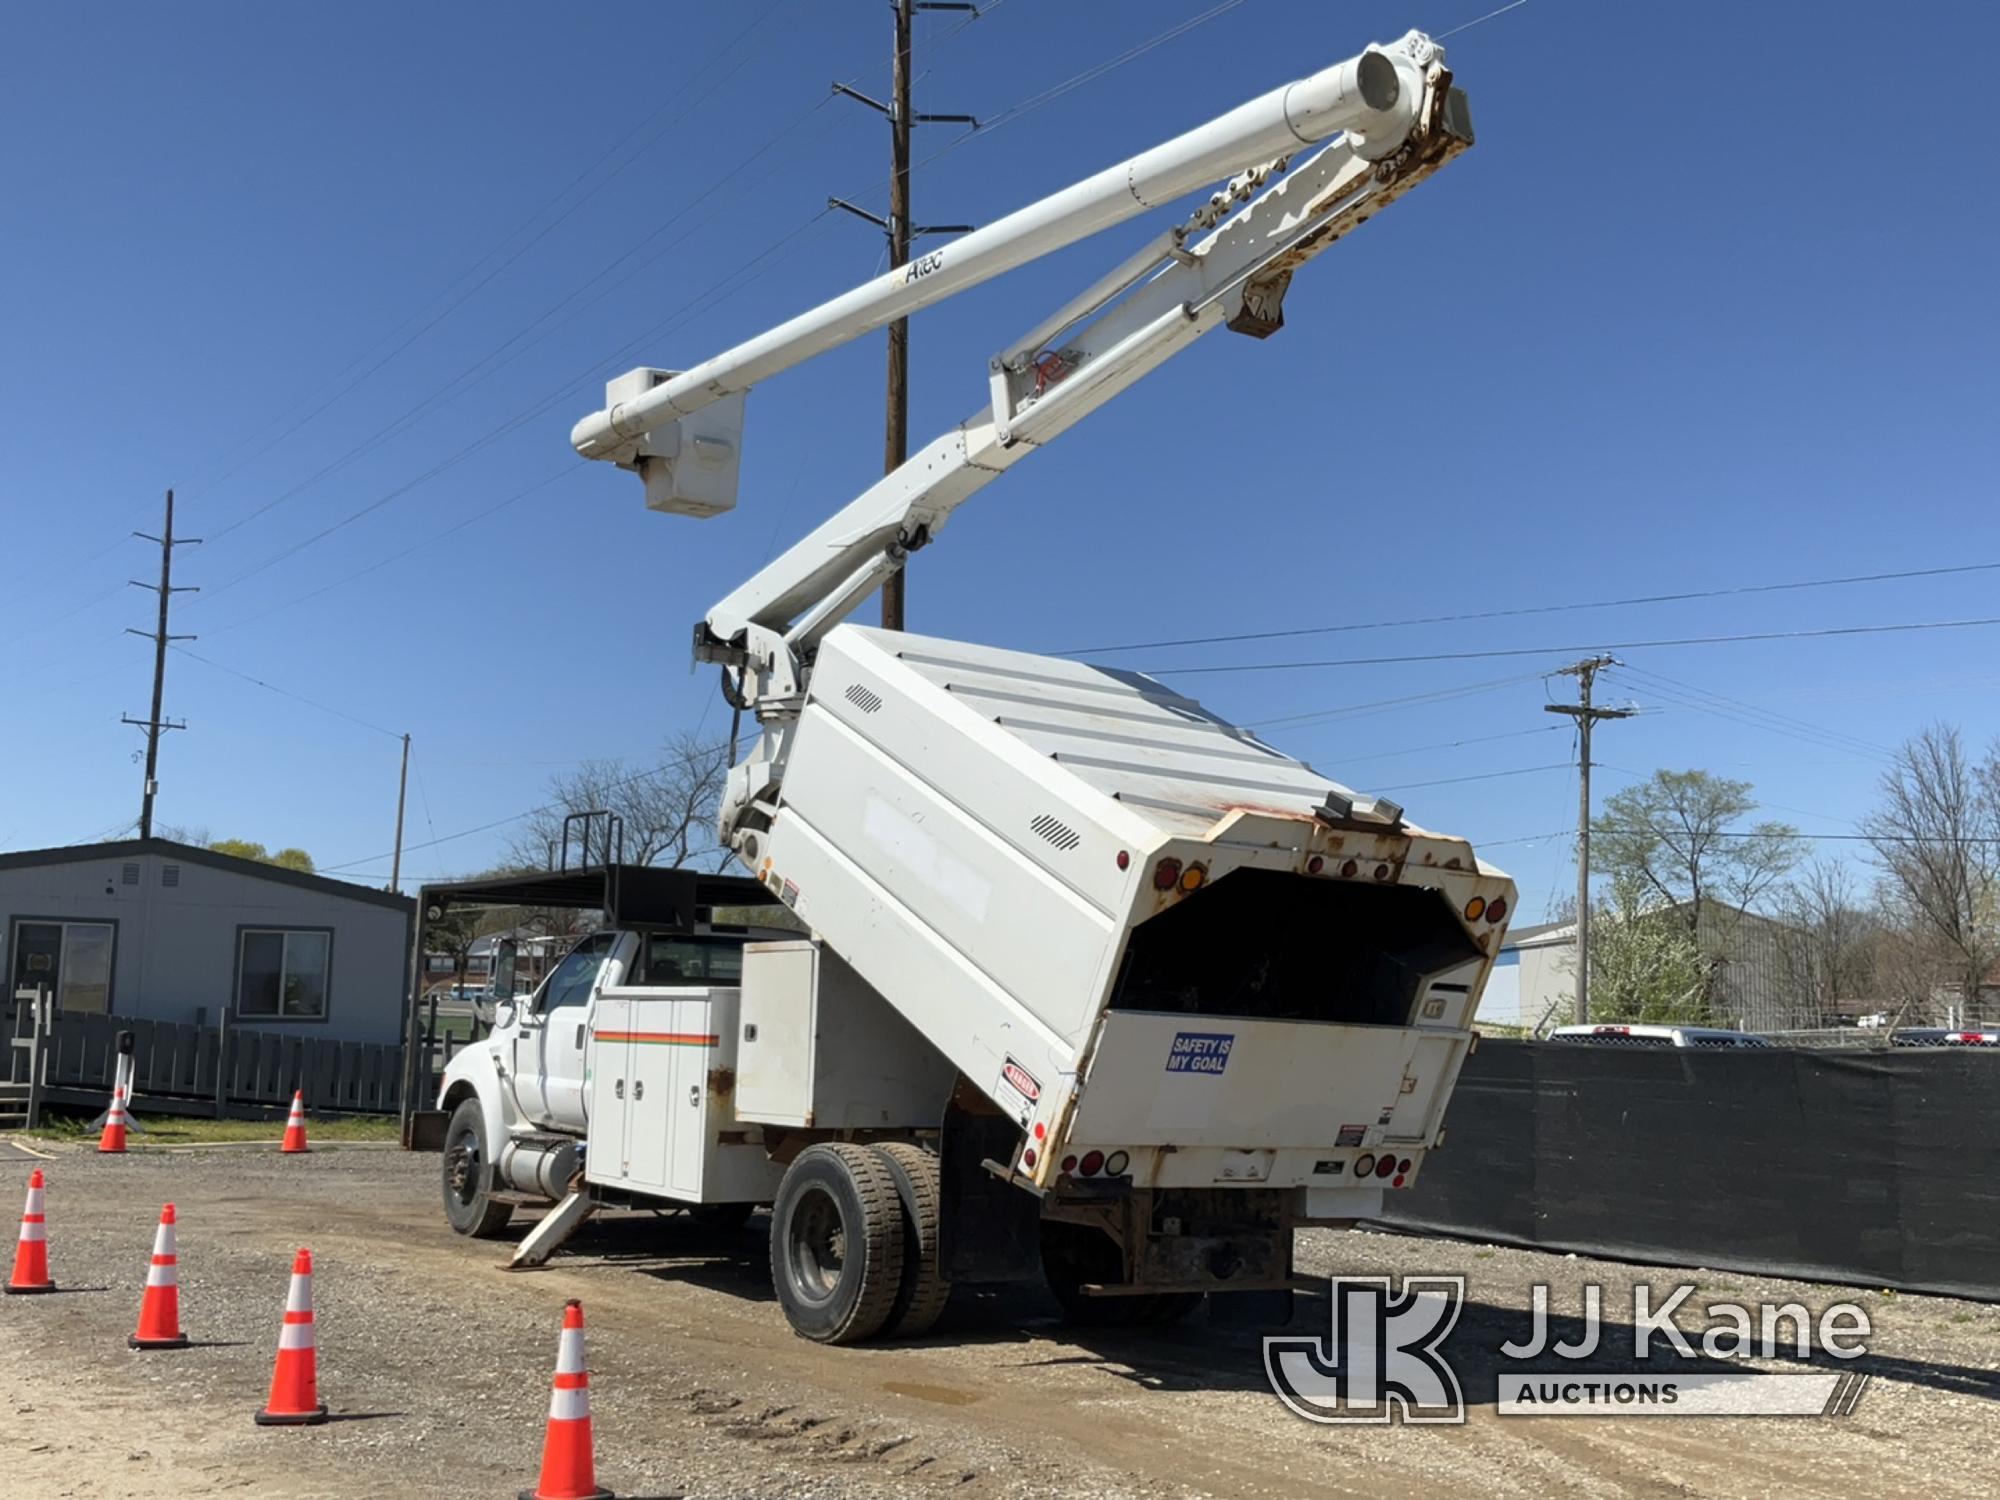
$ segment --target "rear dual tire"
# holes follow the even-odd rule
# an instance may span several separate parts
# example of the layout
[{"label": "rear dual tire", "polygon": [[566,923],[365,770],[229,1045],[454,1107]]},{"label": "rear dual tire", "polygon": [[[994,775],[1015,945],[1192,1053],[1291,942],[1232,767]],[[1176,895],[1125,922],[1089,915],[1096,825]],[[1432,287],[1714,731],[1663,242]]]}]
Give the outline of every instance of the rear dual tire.
[{"label": "rear dual tire", "polygon": [[853,1344],[878,1336],[917,1337],[929,1331],[942,1313],[950,1291],[937,1259],[939,1186],[937,1157],[912,1143],[827,1143],[806,1148],[786,1172],[771,1211],[771,1268],[775,1293],[792,1328],[803,1337],[829,1344]]}]

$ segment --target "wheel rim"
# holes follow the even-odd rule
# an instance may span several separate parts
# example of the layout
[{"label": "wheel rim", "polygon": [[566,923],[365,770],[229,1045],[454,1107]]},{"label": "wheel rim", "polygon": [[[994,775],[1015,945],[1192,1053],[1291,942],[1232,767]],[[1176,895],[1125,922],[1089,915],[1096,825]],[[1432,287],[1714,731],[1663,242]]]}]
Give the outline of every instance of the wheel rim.
[{"label": "wheel rim", "polygon": [[830,1299],[840,1280],[845,1266],[845,1227],[838,1204],[827,1192],[815,1185],[802,1195],[794,1207],[788,1228],[788,1249],[794,1287],[810,1302],[820,1303]]},{"label": "wheel rim", "polygon": [[479,1142],[476,1132],[465,1131],[452,1141],[446,1153],[446,1182],[451,1193],[460,1204],[469,1206],[477,1195],[481,1176]]}]

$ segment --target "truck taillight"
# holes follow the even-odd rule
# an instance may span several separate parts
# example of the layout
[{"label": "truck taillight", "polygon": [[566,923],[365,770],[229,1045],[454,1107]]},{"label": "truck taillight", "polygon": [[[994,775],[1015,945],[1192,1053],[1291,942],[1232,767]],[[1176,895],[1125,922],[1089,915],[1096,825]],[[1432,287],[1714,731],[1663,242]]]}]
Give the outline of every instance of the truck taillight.
[{"label": "truck taillight", "polygon": [[1377,1160],[1376,1175],[1381,1178],[1391,1177],[1396,1172],[1396,1160],[1393,1155],[1386,1154]]},{"label": "truck taillight", "polygon": [[1105,1160],[1104,1153],[1097,1150],[1091,1150],[1084,1155],[1080,1164],[1080,1174],[1084,1176],[1095,1176],[1102,1170]]},{"label": "truck taillight", "polygon": [[1490,923],[1498,923],[1505,917],[1508,907],[1505,898],[1496,898],[1486,906],[1485,918]]},{"label": "truck taillight", "polygon": [[1061,1162],[1060,1169],[1064,1174],[1074,1173],[1078,1165],[1078,1158],[1072,1154],[1064,1157]]},{"label": "truck taillight", "polygon": [[1152,881],[1154,888],[1161,891],[1172,891],[1179,882],[1181,874],[1181,861],[1172,857],[1164,857],[1156,864],[1153,874]]}]

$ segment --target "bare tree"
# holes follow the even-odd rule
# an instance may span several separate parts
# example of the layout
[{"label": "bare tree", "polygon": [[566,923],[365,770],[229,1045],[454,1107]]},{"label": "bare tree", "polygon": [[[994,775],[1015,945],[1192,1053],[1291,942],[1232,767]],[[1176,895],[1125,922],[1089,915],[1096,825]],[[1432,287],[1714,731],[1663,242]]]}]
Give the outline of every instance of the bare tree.
[{"label": "bare tree", "polygon": [[590,761],[551,780],[551,804],[528,818],[509,846],[513,862],[529,870],[547,867],[551,852],[561,846],[565,816],[606,809],[621,818],[625,862],[719,870],[730,856],[715,840],[715,812],[729,764],[726,744],[703,743],[683,731],[667,741],[655,763],[639,767],[625,761]]},{"label": "bare tree", "polygon": [[1777,945],[1795,1012],[1791,1024],[1812,1027],[1835,1025],[1840,1001],[1870,995],[1875,987],[1875,959],[1880,922],[1869,909],[1851,868],[1843,862],[1816,858],[1774,894],[1775,914],[1782,925]]},{"label": "bare tree", "polygon": [[1937,723],[1904,743],[1880,782],[1881,806],[1862,824],[1885,876],[1884,899],[1898,925],[1933,938],[1951,958],[1948,978],[1970,1010],[1978,1008],[1980,991],[2000,956],[2000,746],[1989,750],[1981,763],[1970,760],[1957,727]]}]

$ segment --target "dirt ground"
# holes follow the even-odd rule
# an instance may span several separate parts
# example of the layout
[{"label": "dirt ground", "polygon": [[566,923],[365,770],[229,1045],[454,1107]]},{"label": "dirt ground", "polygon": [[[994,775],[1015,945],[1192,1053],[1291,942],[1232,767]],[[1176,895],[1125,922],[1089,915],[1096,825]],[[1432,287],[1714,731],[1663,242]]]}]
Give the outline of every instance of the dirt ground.
[{"label": "dirt ground", "polygon": [[[215,1147],[104,1158],[69,1145],[47,1160],[50,1255],[60,1295],[0,1301],[0,1489],[10,1496],[504,1496],[534,1483],[562,1301],[581,1297],[588,1317],[599,1479],[622,1496],[1426,1496],[1985,1496],[1995,1491],[1991,1423],[2000,1406],[2000,1309],[1955,1301],[1766,1282],[1731,1274],[1666,1272],[1495,1248],[1364,1233],[1303,1235],[1298,1259],[1307,1273],[1465,1273],[1471,1299],[1446,1348],[1473,1407],[1464,1427],[1327,1428],[1292,1417],[1266,1387],[1257,1331],[1219,1329],[1198,1318],[1171,1330],[1105,1334],[1064,1329],[1038,1286],[961,1294],[936,1336],[914,1344],[826,1350],[792,1336],[769,1293],[761,1215],[740,1233],[706,1236],[678,1218],[627,1217],[595,1224],[542,1272],[503,1274],[504,1246],[456,1240],[438,1212],[435,1158],[353,1146],[286,1159],[261,1149]],[[1629,1307],[1634,1277],[1665,1287],[1691,1278],[1718,1299],[1858,1300],[1874,1322],[1864,1399],[1849,1418],[1509,1418],[1493,1411],[1497,1345],[1526,1333],[1530,1285],[1552,1283],[1557,1314],[1575,1313],[1580,1282],[1603,1282],[1607,1308]],[[315,1251],[321,1390],[337,1420],[318,1429],[259,1429],[250,1421],[267,1388],[292,1248]],[[197,1346],[174,1354],[128,1351],[156,1217],[166,1199],[179,1209],[183,1324]],[[34,1160],[0,1158],[0,1212],[12,1213]],[[1327,1299],[1302,1296],[1293,1332],[1326,1328]]]}]

